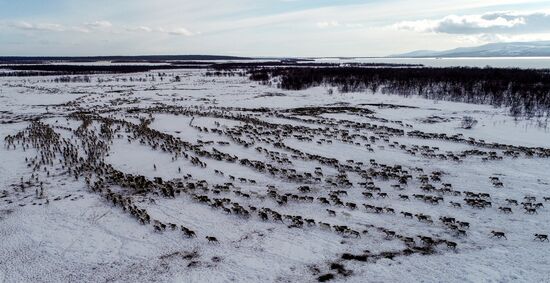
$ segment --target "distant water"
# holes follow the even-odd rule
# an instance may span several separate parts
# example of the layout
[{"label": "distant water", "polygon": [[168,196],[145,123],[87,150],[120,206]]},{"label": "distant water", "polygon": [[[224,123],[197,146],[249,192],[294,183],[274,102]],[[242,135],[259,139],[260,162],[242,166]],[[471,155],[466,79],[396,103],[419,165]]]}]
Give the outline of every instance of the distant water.
[{"label": "distant water", "polygon": [[[378,58],[353,58],[349,59],[331,58],[319,58],[315,59],[316,62],[325,63],[382,63],[405,64],[421,64],[427,67],[478,67],[482,68],[488,66],[498,68],[511,68],[534,69],[550,69],[550,57],[475,57],[447,58],[386,58],[380,57]],[[52,62],[49,64],[76,65],[166,65],[170,63],[169,61],[161,63],[135,62],[132,63],[124,62],[98,61],[96,62]],[[219,63],[225,63],[229,62],[240,63],[263,62],[268,61],[280,61],[276,59],[257,59],[255,60],[212,60],[208,61],[192,60],[194,62]],[[1,67],[7,64],[0,64]]]},{"label": "distant water", "polygon": [[315,60],[318,62],[330,62],[353,63],[383,63],[406,64],[421,64],[428,67],[484,67],[488,66],[498,68],[510,68],[535,69],[550,69],[550,57],[482,57],[478,58],[468,57],[462,58],[360,58],[348,59],[326,58],[322,58]]}]

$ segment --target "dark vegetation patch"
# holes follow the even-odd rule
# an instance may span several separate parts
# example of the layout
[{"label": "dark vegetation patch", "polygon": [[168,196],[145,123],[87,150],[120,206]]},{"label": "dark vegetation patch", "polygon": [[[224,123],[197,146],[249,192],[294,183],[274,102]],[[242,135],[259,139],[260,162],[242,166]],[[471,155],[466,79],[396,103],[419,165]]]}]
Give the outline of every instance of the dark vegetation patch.
[{"label": "dark vegetation patch", "polygon": [[418,121],[423,123],[432,124],[445,122],[449,122],[451,119],[434,115],[423,118],[419,118]]},{"label": "dark vegetation patch", "polygon": [[317,86],[326,86],[337,87],[340,92],[349,92],[368,91],[407,96],[417,95],[428,99],[492,105],[496,107],[509,107],[512,116],[547,116],[550,111],[550,70],[455,67],[451,68],[374,68],[342,67],[314,68],[294,67],[292,68],[266,68],[249,70],[249,79],[271,84],[274,78],[278,78],[277,87],[288,90],[301,90]]},{"label": "dark vegetation patch", "polygon": [[344,106],[338,107],[304,107],[292,108],[285,111],[300,116],[317,116],[322,114],[343,113],[354,113],[369,114],[373,114],[374,112],[370,110],[363,108]]},{"label": "dark vegetation patch", "polygon": [[418,109],[419,107],[414,106],[402,105],[393,104],[381,103],[363,103],[357,105],[364,106],[373,106],[381,108],[397,109],[400,108],[414,109]]},{"label": "dark vegetation patch", "polygon": [[259,108],[243,108],[238,110],[240,111],[253,112],[264,113],[268,113],[272,111],[273,110],[265,107],[261,107]]},{"label": "dark vegetation patch", "polygon": [[334,63],[312,62],[307,62],[282,60],[280,61],[252,62],[248,62],[244,63],[241,62],[237,63],[223,63],[212,65],[211,67],[216,70],[224,70],[247,69],[259,69],[271,67],[290,67],[288,66],[297,67],[333,67],[331,68],[344,66],[351,67],[421,67],[424,65],[416,64],[407,64],[385,63]]},{"label": "dark vegetation patch", "polygon": [[[292,108],[280,110],[281,112],[293,114],[299,116],[316,116],[324,114],[345,113],[358,113],[367,115],[375,113],[369,109],[356,107],[346,106],[313,106],[311,107],[302,107]],[[269,113],[274,111],[273,109],[264,107],[258,108],[231,108],[231,110],[236,111],[256,112],[261,113]]]},{"label": "dark vegetation patch", "polygon": [[334,274],[330,273],[329,273],[319,276],[317,280],[320,282],[326,282],[334,279],[335,278]]},{"label": "dark vegetation patch", "polygon": [[129,73],[146,72],[154,70],[160,70],[181,69],[188,68],[184,66],[172,65],[48,65],[50,64],[40,65],[26,64],[28,65],[9,65],[1,68],[13,71],[9,72],[0,73],[0,76],[17,76],[21,77],[34,76],[60,76],[73,75],[96,74],[125,73]]},{"label": "dark vegetation patch", "polygon": [[282,97],[287,96],[286,94],[282,93],[270,92],[266,92],[266,93],[255,96],[254,98],[271,97]]},{"label": "dark vegetation patch", "polygon": [[170,60],[178,60],[182,61],[195,60],[250,60],[253,58],[231,56],[209,55],[146,55],[144,56],[97,56],[65,57],[61,56],[47,57],[42,57],[38,56],[32,57],[20,56],[0,57],[0,64],[42,64],[50,62],[62,62],[85,63],[103,61],[111,61],[114,63],[134,63],[138,62],[159,63]]},{"label": "dark vegetation patch", "polygon": [[[229,63],[221,63],[211,62],[207,60],[248,60],[252,58],[213,56],[192,56],[188,57],[182,56],[137,56],[123,57],[115,56],[113,57],[0,57],[0,64],[8,64],[0,68],[8,71],[0,72],[0,77],[20,77],[43,76],[59,76],[95,74],[134,73],[158,70],[191,69],[209,69],[205,76],[245,76],[247,72],[235,72],[236,69],[257,69],[277,67],[339,67],[341,64],[329,63],[321,63],[294,61],[277,61]],[[346,64],[358,67],[412,67],[420,65],[412,65],[377,63],[359,63],[357,64]],[[109,61],[119,65],[83,65],[61,64],[50,64],[51,62],[72,63],[88,63],[100,61]],[[144,65],[131,65],[126,63],[140,63]],[[256,80],[268,79],[259,76]],[[158,65],[145,65],[145,63]]]},{"label": "dark vegetation patch", "polygon": [[344,253],[341,258],[341,259],[346,260],[353,260],[362,262],[366,262],[368,259],[368,254],[364,254],[356,255],[348,253]]}]

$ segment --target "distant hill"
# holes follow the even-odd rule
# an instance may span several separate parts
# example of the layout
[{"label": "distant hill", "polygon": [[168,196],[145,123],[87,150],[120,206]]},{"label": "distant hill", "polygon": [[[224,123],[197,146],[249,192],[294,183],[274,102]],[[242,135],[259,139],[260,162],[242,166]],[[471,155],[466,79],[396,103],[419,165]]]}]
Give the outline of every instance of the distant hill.
[{"label": "distant hill", "polygon": [[464,47],[441,51],[420,50],[406,53],[388,56],[391,57],[411,57],[415,58],[436,57],[497,57],[525,57],[550,56],[550,41],[538,41],[534,42],[516,42],[496,43],[492,43],[474,47]]},{"label": "distant hill", "polygon": [[251,60],[254,58],[230,56],[217,55],[145,55],[141,56],[79,56],[75,57],[53,56],[47,56],[43,57],[39,56],[10,56],[0,57],[0,63],[30,63],[53,62],[93,62],[102,61],[125,62],[152,62],[175,61],[187,61],[192,60],[199,61],[222,60]]}]

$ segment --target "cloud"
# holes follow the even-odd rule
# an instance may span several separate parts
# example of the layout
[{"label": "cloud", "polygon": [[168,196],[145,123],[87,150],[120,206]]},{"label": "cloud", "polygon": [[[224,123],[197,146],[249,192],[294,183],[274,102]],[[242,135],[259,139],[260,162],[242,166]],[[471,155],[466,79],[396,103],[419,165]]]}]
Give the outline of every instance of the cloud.
[{"label": "cloud", "polygon": [[493,33],[508,34],[550,32],[550,14],[542,12],[525,13],[503,12],[494,12],[478,15],[464,15],[460,16],[454,15],[450,15],[440,19],[434,20],[430,20],[426,19],[413,21],[403,21],[393,24],[392,28],[399,30],[409,30],[417,32],[427,32],[453,34],[489,34]]},{"label": "cloud", "polygon": [[127,26],[126,28],[125,26],[125,31],[130,32],[147,33],[153,32],[154,30],[154,29],[148,26]]},{"label": "cloud", "polygon": [[19,30],[29,31],[52,32],[72,32],[87,33],[91,32],[87,24],[71,26],[54,23],[32,23],[25,21],[19,21],[15,22],[10,22],[4,25],[12,29]]},{"label": "cloud", "polygon": [[97,21],[89,23],[85,23],[84,26],[94,29],[105,29],[113,27],[113,25],[111,22],[102,20],[104,21]]},{"label": "cloud", "polygon": [[0,23],[0,25],[16,30],[31,31],[65,32],[91,33],[114,32],[119,33],[123,32],[136,33],[150,33],[155,32],[163,34],[167,34],[177,36],[192,36],[202,34],[199,32],[195,32],[183,27],[172,28],[158,27],[155,28],[147,26],[134,26],[118,27],[107,21],[101,21],[89,22],[72,26],[53,23],[32,23],[25,21],[16,21],[18,22]]},{"label": "cloud", "polygon": [[169,30],[167,33],[172,35],[181,36],[193,36],[194,34],[194,33],[185,28],[181,27],[179,28],[177,28]]},{"label": "cloud", "polygon": [[355,28],[359,28],[363,27],[363,24],[353,23],[341,23],[337,21],[333,20],[331,21],[329,21],[317,22],[317,27],[322,28],[332,28],[336,27]]},{"label": "cloud", "polygon": [[151,30],[157,32],[171,35],[176,36],[192,36],[200,34],[200,32],[193,32],[188,29],[183,27],[174,28],[170,28],[158,27],[160,28],[153,29]]},{"label": "cloud", "polygon": [[114,26],[108,21],[98,21],[76,25],[65,25],[54,23],[33,23],[25,21],[8,22],[7,26],[13,29],[19,30],[34,31],[62,32],[73,32],[88,33],[94,30],[105,30]]},{"label": "cloud", "polygon": [[340,26],[340,23],[338,21],[334,21],[328,21],[318,22],[317,25],[319,28],[336,27]]},{"label": "cloud", "polygon": [[9,24],[10,27],[22,30],[46,31],[63,31],[67,28],[59,24],[49,23],[41,23],[35,24],[24,21],[20,21]]}]

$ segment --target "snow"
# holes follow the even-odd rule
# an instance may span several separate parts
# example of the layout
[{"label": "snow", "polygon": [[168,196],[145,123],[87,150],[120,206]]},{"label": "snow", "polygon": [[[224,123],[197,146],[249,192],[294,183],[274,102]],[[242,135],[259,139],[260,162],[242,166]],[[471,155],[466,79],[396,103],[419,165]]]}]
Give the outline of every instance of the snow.
[{"label": "snow", "polygon": [[[82,145],[74,133],[61,127],[77,129],[82,123],[66,116],[76,110],[106,111],[100,115],[139,124],[139,118],[153,118],[149,128],[197,145],[199,140],[215,142],[202,148],[210,152],[215,149],[239,158],[260,161],[300,172],[313,172],[317,166],[323,169],[323,182],[308,181],[311,193],[298,193],[297,188],[305,184],[234,163],[199,156],[208,165],[204,169],[183,158],[174,159],[172,154],[128,138],[132,133],[121,130],[122,137],[113,139],[105,162],[122,172],[167,180],[191,174],[193,180],[207,180],[210,186],[230,182],[229,175],[254,180],[256,184],[234,181],[234,192],[215,194],[203,192],[211,197],[227,197],[245,207],[270,208],[282,214],[297,215],[336,225],[346,225],[357,231],[369,230],[359,238],[347,237],[318,227],[288,228],[289,222],[263,221],[253,212],[248,219],[220,211],[198,202],[185,193],[171,199],[152,194],[131,196],[155,220],[189,227],[198,234],[189,240],[178,229],[155,232],[152,225],[142,225],[132,216],[88,188],[82,177],[76,180],[56,163],[46,171],[35,172],[25,163],[25,157],[32,158],[39,152],[33,148],[0,146],[0,197],[5,190],[7,196],[0,199],[0,282],[57,282],[61,281],[174,282],[309,282],[330,271],[330,263],[339,262],[354,273],[349,276],[336,275],[335,281],[360,282],[550,282],[548,249],[550,244],[533,240],[535,233],[550,233],[550,212],[547,207],[539,208],[534,215],[524,214],[521,206],[512,206],[513,214],[499,213],[498,206],[509,206],[504,199],[512,198],[522,202],[525,196],[535,196],[538,203],[550,195],[550,158],[520,156],[516,158],[502,155],[502,150],[438,139],[419,139],[405,135],[389,137],[389,143],[379,139],[368,149],[367,142],[356,138],[352,144],[333,138],[332,143],[318,142],[325,127],[340,130],[349,122],[368,123],[402,130],[454,134],[516,146],[550,148],[550,133],[543,121],[515,119],[507,115],[507,110],[486,106],[368,93],[329,94],[325,88],[319,87],[301,91],[284,91],[249,81],[244,77],[205,77],[202,70],[168,71],[169,77],[130,82],[129,78],[146,78],[147,74],[95,75],[90,83],[53,83],[46,77],[0,78],[0,135],[1,139],[25,129],[33,118],[39,118],[76,145]],[[144,112],[128,113],[127,109],[161,105],[179,106],[205,113],[210,109],[223,109],[224,113],[245,114],[273,124],[286,124],[316,133],[312,142],[291,136],[280,138],[285,145],[303,152],[336,159],[343,165],[351,158],[368,168],[371,158],[380,164],[403,165],[414,177],[402,192],[391,187],[396,181],[373,180],[390,198],[364,199],[359,182],[365,182],[357,172],[347,172],[352,188],[330,187],[324,181],[339,174],[334,167],[312,160],[291,158],[292,153],[265,140],[257,140],[253,146],[245,147],[230,138],[226,131],[246,126],[245,122],[234,119]],[[439,244],[431,255],[416,254],[367,262],[339,260],[343,253],[359,254],[365,249],[375,254],[407,248],[401,240],[385,238],[384,233],[369,225],[389,229],[406,236],[424,235],[453,241],[458,244],[456,251]],[[491,194],[492,207],[477,209],[465,205],[463,196],[444,195],[445,202],[435,206],[413,198],[413,194],[437,194],[422,192],[414,167],[422,167],[425,173],[442,170],[442,183],[450,183],[454,190]],[[281,206],[267,196],[267,185],[273,185],[280,192],[326,198],[331,190],[346,190],[349,195],[340,197],[345,201],[357,203],[358,209],[295,201]],[[483,161],[480,156],[467,156],[459,162],[410,154],[398,147],[389,147],[393,141],[403,145],[438,147],[440,153],[470,150],[496,151],[503,159]],[[374,119],[349,112],[295,117],[315,120],[288,119],[292,115],[282,110],[299,107],[336,105],[370,108]],[[438,220],[443,215],[471,223],[466,236],[457,237]],[[20,179],[29,180],[32,173],[44,182],[45,198],[37,198],[34,187],[19,190]],[[429,214],[435,223],[429,224],[402,217],[401,211]],[[277,164],[267,153],[257,151],[256,146],[286,155],[293,164]],[[397,214],[375,214],[364,210],[363,203],[396,209]],[[462,116],[471,116],[480,121],[472,130],[459,128]],[[282,116],[243,110],[261,107],[277,110]],[[505,187],[496,189],[488,179],[497,175]],[[507,239],[490,238],[491,230],[506,232]],[[347,129],[352,133],[377,136],[369,129]],[[412,106],[408,108],[368,106],[378,103]],[[216,128],[224,133],[198,131],[198,127]],[[274,135],[244,136],[239,137],[248,141]],[[443,122],[425,123],[425,118],[439,116]],[[205,236],[215,236],[220,243],[208,243]],[[89,128],[98,133],[101,125],[96,121]],[[411,201],[399,200],[398,194],[409,194]],[[462,203],[462,209],[450,207],[449,201]],[[335,126],[321,125],[318,121],[336,121]],[[111,185],[113,191],[126,192],[125,188]],[[171,81],[172,74],[183,78],[180,82]],[[250,198],[237,195],[236,190],[250,194]],[[326,209],[333,209],[337,216],[328,216]],[[431,182],[438,189],[441,183]],[[268,93],[283,93],[274,97]]]}]

